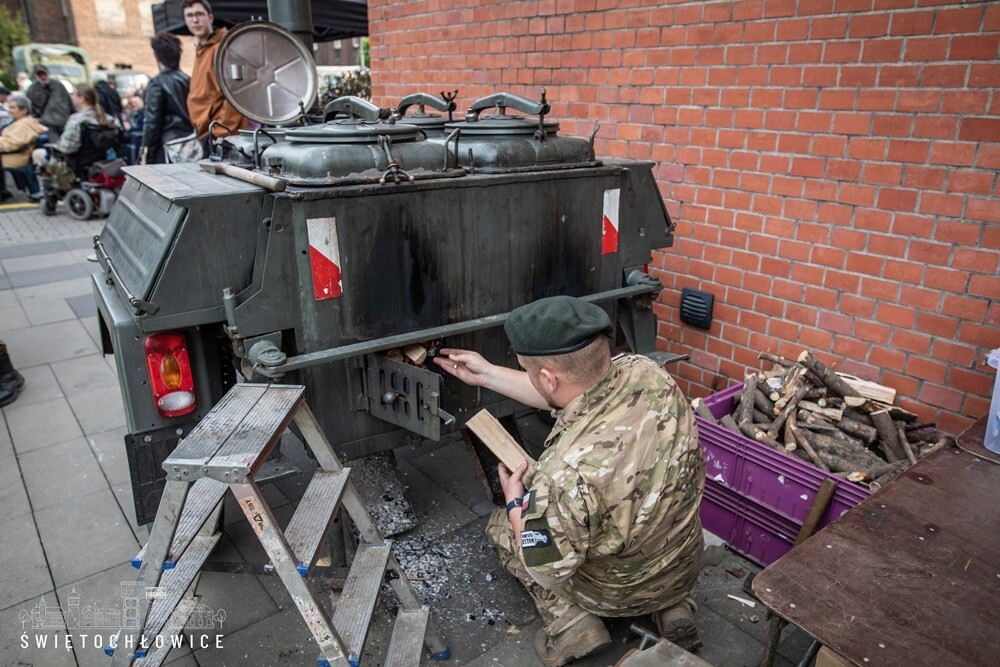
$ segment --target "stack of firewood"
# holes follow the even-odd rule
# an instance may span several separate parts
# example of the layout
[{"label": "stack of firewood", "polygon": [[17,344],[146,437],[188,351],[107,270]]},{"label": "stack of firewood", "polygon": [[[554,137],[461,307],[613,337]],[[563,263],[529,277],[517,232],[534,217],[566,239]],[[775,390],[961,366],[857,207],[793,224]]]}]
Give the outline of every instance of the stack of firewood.
[{"label": "stack of firewood", "polygon": [[747,374],[733,414],[716,420],[701,399],[692,400],[692,408],[701,416],[778,450],[810,462],[821,469],[877,489],[931,452],[948,445],[951,441],[930,429],[931,424],[918,423],[916,415],[893,405],[896,392],[891,388],[835,372],[805,350],[795,361],[763,352],[759,358],[775,365],[771,370]]}]

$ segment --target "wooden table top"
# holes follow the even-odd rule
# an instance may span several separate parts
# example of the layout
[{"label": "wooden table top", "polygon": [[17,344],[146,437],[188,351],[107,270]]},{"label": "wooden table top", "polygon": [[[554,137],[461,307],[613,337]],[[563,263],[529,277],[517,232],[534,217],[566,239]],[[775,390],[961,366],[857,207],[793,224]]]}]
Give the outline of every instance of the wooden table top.
[{"label": "wooden table top", "polygon": [[1000,665],[1000,465],[963,449],[947,448],[931,454],[820,532],[762,571],[754,580],[753,590],[763,603],[860,667],[883,665],[931,666],[964,665]]}]

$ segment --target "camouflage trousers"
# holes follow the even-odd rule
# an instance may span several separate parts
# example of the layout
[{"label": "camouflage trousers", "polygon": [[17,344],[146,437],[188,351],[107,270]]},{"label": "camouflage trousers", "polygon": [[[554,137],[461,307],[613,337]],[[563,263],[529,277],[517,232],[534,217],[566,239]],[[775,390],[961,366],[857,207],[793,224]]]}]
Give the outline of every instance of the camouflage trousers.
[{"label": "camouflage trousers", "polygon": [[532,598],[543,622],[546,633],[550,636],[555,636],[567,629],[589,614],[601,617],[618,617],[643,613],[651,613],[674,606],[692,594],[696,583],[703,544],[700,529],[696,534],[692,544],[681,557],[677,569],[685,574],[678,577],[672,590],[662,592],[658,602],[650,600],[647,610],[633,614],[622,614],[623,610],[617,606],[602,605],[601,601],[589,596],[585,598],[574,594],[572,587],[557,592],[543,587],[531,578],[515,549],[515,537],[503,508],[497,508],[491,514],[485,530],[488,541],[496,547],[501,563],[505,569],[522,583]]}]

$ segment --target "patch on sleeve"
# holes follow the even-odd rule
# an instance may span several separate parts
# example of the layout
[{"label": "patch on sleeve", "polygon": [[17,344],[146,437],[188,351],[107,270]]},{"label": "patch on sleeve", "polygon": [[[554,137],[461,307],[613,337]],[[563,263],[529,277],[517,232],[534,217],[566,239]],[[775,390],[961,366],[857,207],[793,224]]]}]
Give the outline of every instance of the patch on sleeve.
[{"label": "patch on sleeve", "polygon": [[541,530],[525,530],[521,532],[521,545],[522,549],[546,547],[551,545],[551,535],[546,528]]}]

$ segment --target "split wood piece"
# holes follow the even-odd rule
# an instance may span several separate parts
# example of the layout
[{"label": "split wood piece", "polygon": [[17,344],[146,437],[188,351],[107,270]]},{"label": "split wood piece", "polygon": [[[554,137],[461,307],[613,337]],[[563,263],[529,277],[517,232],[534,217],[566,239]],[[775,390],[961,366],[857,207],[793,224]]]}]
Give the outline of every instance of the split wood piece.
[{"label": "split wood piece", "polygon": [[834,408],[823,407],[813,402],[802,400],[799,404],[801,408],[822,416],[834,422],[841,420],[843,417],[843,410]]},{"label": "split wood piece", "polygon": [[428,355],[427,350],[424,346],[418,343],[407,345],[401,348],[403,354],[412,362],[417,365],[422,365],[426,360]]},{"label": "split wood piece", "polygon": [[535,462],[506,430],[494,416],[484,409],[468,420],[466,426],[486,445],[509,470],[513,471],[524,461],[529,462],[529,468]]},{"label": "split wood piece", "polygon": [[844,381],[858,392],[862,397],[886,404],[891,405],[895,402],[896,394],[896,390],[890,387],[856,377],[852,375],[843,373],[837,373]]},{"label": "split wood piece", "polygon": [[693,399],[690,403],[692,410],[698,415],[712,423],[718,423],[718,421],[715,417],[702,398],[698,397]]},{"label": "split wood piece", "polygon": [[884,409],[872,412],[870,416],[877,431],[879,436],[879,444],[888,461],[893,462],[904,459],[906,455],[899,440],[896,428],[889,411]]},{"label": "split wood piece", "polygon": [[819,468],[825,471],[831,471],[826,462],[820,458],[809,442],[804,436],[795,421],[790,419],[786,424],[786,429],[791,430],[793,436],[798,445],[806,454],[813,463]]},{"label": "split wood piece", "polygon": [[791,411],[787,417],[784,428],[784,446],[786,451],[795,451],[798,447],[798,445],[794,434],[794,430],[797,417],[794,411]]},{"label": "split wood piece", "polygon": [[905,428],[902,422],[893,422],[896,424],[897,436],[907,459],[911,465],[916,463],[917,459],[912,448],[907,436]]},{"label": "split wood piece", "polygon": [[900,420],[908,423],[916,421],[918,419],[918,415],[897,406],[885,405],[879,405],[878,408],[883,408],[888,410],[891,418],[894,420]]},{"label": "split wood piece", "polygon": [[752,425],[753,418],[754,396],[756,389],[756,374],[750,373],[744,379],[744,385],[740,395],[740,401],[734,416],[737,423],[741,430]]},{"label": "split wood piece", "polygon": [[851,462],[847,467],[853,470],[864,469],[872,465],[882,464],[882,460],[864,447],[862,443],[849,437],[838,430],[830,433],[808,432],[802,432],[803,438],[809,442],[813,449],[821,454],[829,454]]},{"label": "split wood piece", "polygon": [[870,426],[874,426],[870,416],[866,413],[853,407],[845,407],[844,412],[844,416],[850,419]]},{"label": "split wood piece", "polygon": [[741,433],[741,432],[737,424],[731,415],[724,415],[719,421],[720,424],[732,431],[736,433]]},{"label": "split wood piece", "polygon": [[842,397],[860,397],[861,395],[833,370],[829,368],[821,361],[812,355],[811,351],[805,350],[798,356],[798,362],[802,364],[816,375],[821,381],[825,385],[831,390]]},{"label": "split wood piece", "polygon": [[778,414],[768,431],[768,435],[773,438],[777,438],[779,432],[790,416],[796,414],[797,406],[808,390],[808,386],[801,383],[786,405]]}]

